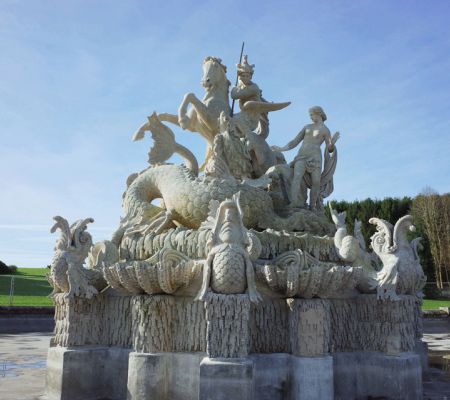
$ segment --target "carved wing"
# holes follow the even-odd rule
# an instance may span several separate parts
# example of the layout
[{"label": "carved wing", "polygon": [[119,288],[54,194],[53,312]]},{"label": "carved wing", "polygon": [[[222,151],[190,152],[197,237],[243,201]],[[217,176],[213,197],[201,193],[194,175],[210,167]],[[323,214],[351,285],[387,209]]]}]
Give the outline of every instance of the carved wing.
[{"label": "carved wing", "polygon": [[394,227],[393,236],[393,247],[397,248],[401,246],[409,246],[409,242],[407,238],[407,234],[408,230],[412,231],[416,230],[413,224],[413,219],[411,215],[405,215],[397,221]]},{"label": "carved wing", "polygon": [[400,300],[396,292],[396,289],[398,281],[398,260],[391,255],[387,263],[383,262],[383,267],[381,271],[377,273],[377,298],[381,300]]},{"label": "carved wing", "polygon": [[77,221],[70,226],[71,235],[72,243],[71,243],[74,247],[78,248],[82,245],[86,244],[91,238],[90,234],[87,233],[83,234],[87,228],[87,224],[95,222],[93,218],[88,218]]},{"label": "carved wing", "polygon": [[149,152],[149,160],[148,160],[151,165],[163,163],[171,157],[175,151],[176,147],[175,136],[172,130],[163,124],[159,119],[155,112],[148,118],[149,122],[149,129],[151,132],[154,143]]},{"label": "carved wing", "polygon": [[68,221],[64,218],[60,216],[56,216],[53,218],[56,222],[51,228],[50,232],[53,233],[58,229],[62,232],[60,237],[57,241],[55,246],[55,250],[66,250],[70,246],[71,238],[71,233]]},{"label": "carved wing", "polygon": [[[393,226],[389,222],[382,219],[376,218],[369,218],[369,223],[376,225],[377,232],[371,237],[371,245],[375,252],[379,253],[380,252],[391,253],[396,250],[392,245],[392,232]],[[382,250],[378,251],[380,245],[382,246]]]},{"label": "carved wing", "polygon": [[332,207],[331,203],[329,203],[329,207],[331,216],[333,222],[337,228],[346,228],[346,221],[345,223],[346,217],[346,211],[341,212],[339,213],[335,210]]}]

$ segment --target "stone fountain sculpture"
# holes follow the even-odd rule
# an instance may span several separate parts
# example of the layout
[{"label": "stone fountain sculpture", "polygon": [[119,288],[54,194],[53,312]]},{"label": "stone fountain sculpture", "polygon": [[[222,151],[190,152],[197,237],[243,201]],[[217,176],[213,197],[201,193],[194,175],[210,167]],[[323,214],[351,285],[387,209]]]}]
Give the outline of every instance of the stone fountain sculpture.
[{"label": "stone fountain sculpture", "polygon": [[[48,355],[47,392],[48,399],[276,399],[316,399],[380,397],[421,399],[421,376],[424,351],[420,339],[420,296],[425,280],[417,254],[417,240],[410,243],[405,234],[412,226],[411,216],[402,217],[394,226],[378,218],[369,220],[378,227],[371,240],[372,254],[367,251],[360,230],[360,223],[356,223],[354,235],[348,234],[344,214],[331,209],[332,224],[325,215],[322,201],[333,191],[333,176],[337,160],[336,142],[340,134],[331,135],[323,122],[327,117],[320,107],[311,108],[312,124],[305,126],[290,144],[281,149],[268,146],[268,113],[284,108],[290,103],[270,103],[263,99],[259,87],[251,81],[254,71],[246,55],[238,67],[239,84],[231,90],[231,98],[239,100],[240,112],[230,116],[227,70],[218,57],[205,58],[202,82],[206,92],[203,101],[188,93],[176,114],[152,113],[132,138],[140,141],[149,130],[154,141],[149,153],[149,168],[129,176],[123,199],[123,217],[111,239],[94,243],[86,229],[91,217],[71,224],[59,216],[52,230],[61,229],[49,278],[54,288],[56,329]],[[202,169],[192,151],[177,143],[175,134],[165,121],[201,134],[207,141],[207,156]],[[302,141],[299,155],[288,165],[281,153]],[[166,163],[175,152],[185,160],[184,166]],[[323,167],[320,145],[326,143]],[[310,191],[309,207],[305,207],[308,187]]]}]

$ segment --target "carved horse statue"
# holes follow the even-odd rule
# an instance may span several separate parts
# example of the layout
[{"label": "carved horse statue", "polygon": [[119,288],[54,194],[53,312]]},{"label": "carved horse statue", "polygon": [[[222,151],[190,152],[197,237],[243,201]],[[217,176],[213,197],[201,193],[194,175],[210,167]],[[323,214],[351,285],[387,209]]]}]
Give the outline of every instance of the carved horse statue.
[{"label": "carved horse statue", "polygon": [[[178,111],[178,115],[165,113],[158,114],[159,121],[166,121],[177,125],[186,130],[199,133],[207,140],[207,150],[206,161],[210,157],[215,136],[219,133],[219,117],[222,111],[230,115],[229,96],[229,89],[230,83],[226,75],[226,67],[219,58],[208,56],[203,63],[203,70],[202,85],[206,91],[205,95],[202,100],[198,99],[193,93],[187,93],[184,97]],[[144,137],[144,133],[150,129],[149,121],[141,126],[134,136],[132,140],[139,140]],[[193,106],[188,109],[189,105]]]}]

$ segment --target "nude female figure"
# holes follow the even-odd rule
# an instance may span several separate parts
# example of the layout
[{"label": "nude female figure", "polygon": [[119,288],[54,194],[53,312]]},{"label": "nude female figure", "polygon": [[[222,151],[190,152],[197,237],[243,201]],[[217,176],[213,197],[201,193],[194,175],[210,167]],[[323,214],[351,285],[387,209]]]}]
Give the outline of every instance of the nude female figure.
[{"label": "nude female figure", "polygon": [[290,150],[294,148],[302,141],[302,144],[298,153],[291,165],[293,165],[293,175],[290,193],[290,207],[295,208],[303,206],[305,201],[302,197],[300,192],[303,178],[306,172],[310,174],[312,183],[310,194],[309,204],[311,209],[316,209],[320,187],[320,183],[322,168],[322,155],[320,146],[325,142],[328,150],[330,153],[334,151],[334,145],[341,135],[337,131],[332,138],[329,130],[324,123],[327,118],[325,113],[322,108],[317,105],[309,109],[310,118],[314,123],[305,125],[293,140],[283,147],[273,146],[273,150],[282,152]]}]

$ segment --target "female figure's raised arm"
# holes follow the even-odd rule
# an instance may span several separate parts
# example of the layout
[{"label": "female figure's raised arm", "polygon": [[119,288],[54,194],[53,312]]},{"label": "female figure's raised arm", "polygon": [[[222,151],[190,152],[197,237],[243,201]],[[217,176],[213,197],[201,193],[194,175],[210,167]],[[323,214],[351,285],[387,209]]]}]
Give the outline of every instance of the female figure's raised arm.
[{"label": "female figure's raised arm", "polygon": [[272,146],[272,150],[282,152],[290,150],[294,148],[303,140],[305,136],[306,126],[302,128],[302,129],[293,140],[289,142],[286,146],[280,147],[276,146]]}]

